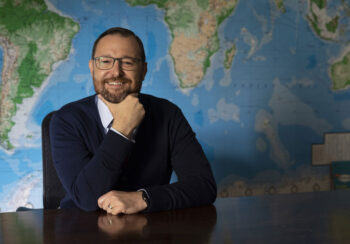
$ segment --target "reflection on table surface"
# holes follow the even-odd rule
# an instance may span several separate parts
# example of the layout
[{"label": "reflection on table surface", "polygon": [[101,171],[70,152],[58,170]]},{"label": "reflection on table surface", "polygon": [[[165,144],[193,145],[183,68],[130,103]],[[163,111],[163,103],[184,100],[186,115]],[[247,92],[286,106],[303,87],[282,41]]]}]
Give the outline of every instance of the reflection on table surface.
[{"label": "reflection on table surface", "polygon": [[330,192],[303,193],[266,196],[218,199],[213,206],[207,206],[155,213],[111,216],[102,211],[92,212],[85,212],[74,209],[58,210],[36,210],[25,212],[0,214],[0,243],[113,243],[117,242],[138,243],[239,243],[318,243],[350,243],[350,191],[345,190]]},{"label": "reflection on table surface", "polygon": [[159,243],[209,243],[213,229],[216,223],[216,208],[213,206],[206,206],[202,207],[185,209],[155,213],[112,216],[102,211],[92,212],[85,212],[74,209],[56,210],[37,210],[14,213],[4,213],[0,215],[2,240],[5,243],[102,243],[118,241],[124,241],[130,243],[140,242]]}]

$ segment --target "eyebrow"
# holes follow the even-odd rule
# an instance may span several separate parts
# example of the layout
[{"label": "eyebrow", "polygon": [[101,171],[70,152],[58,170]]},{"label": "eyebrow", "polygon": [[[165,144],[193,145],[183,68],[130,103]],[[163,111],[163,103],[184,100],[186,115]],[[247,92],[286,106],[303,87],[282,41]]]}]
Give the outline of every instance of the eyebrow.
[{"label": "eyebrow", "polygon": [[[138,59],[142,59],[139,57],[133,57],[125,55],[121,57],[117,57],[120,58],[125,58]],[[97,55],[99,56],[95,56],[95,58],[98,57],[105,57],[116,58],[111,56],[112,55]]]}]

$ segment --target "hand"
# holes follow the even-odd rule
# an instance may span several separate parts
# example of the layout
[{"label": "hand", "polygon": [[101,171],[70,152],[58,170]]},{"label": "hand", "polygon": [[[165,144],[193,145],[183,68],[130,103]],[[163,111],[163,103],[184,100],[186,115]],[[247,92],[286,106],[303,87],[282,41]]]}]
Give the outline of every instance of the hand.
[{"label": "hand", "polygon": [[119,132],[130,139],[135,128],[139,126],[144,117],[145,113],[144,107],[139,101],[137,93],[132,93],[127,96],[122,102],[118,103],[111,103],[107,101],[99,94],[99,98],[106,104],[112,114],[113,118],[114,118],[113,122],[112,127]]},{"label": "hand", "polygon": [[143,200],[141,191],[133,192],[111,191],[101,196],[98,200],[98,206],[103,209],[108,213],[115,215],[122,213],[125,214],[131,214],[139,212],[147,208],[147,203]]}]

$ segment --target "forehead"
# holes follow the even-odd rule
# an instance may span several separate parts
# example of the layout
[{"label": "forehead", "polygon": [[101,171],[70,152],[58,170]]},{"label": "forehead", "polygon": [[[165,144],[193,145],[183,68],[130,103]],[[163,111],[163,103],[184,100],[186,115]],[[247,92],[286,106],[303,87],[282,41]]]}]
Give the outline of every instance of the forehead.
[{"label": "forehead", "polygon": [[136,57],[140,57],[140,52],[141,52],[138,44],[136,40],[133,36],[124,37],[119,34],[111,34],[113,35],[108,35],[101,38],[96,47],[95,56],[105,56],[120,57],[125,56]]}]

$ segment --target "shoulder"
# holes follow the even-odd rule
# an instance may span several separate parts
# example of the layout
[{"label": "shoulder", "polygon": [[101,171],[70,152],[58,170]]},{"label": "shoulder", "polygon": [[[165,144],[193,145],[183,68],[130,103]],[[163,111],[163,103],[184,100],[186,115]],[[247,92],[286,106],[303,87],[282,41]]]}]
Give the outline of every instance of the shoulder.
[{"label": "shoulder", "polygon": [[71,102],[61,107],[57,112],[64,112],[74,110],[84,110],[90,108],[96,104],[95,101],[95,95],[87,97],[86,97],[76,101]]},{"label": "shoulder", "polygon": [[88,117],[96,117],[97,113],[98,113],[97,108],[95,101],[95,95],[94,95],[72,102],[71,102],[65,105],[54,113],[52,120],[57,120],[55,119],[63,120],[67,120],[71,122],[73,122],[77,120],[86,120],[90,118]]}]

